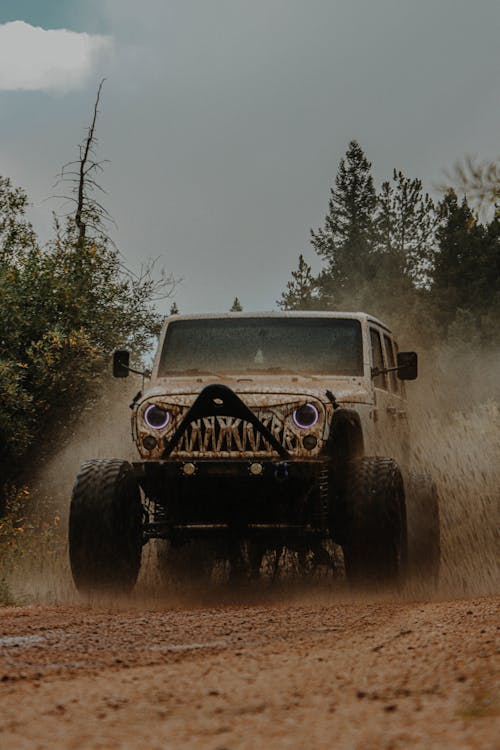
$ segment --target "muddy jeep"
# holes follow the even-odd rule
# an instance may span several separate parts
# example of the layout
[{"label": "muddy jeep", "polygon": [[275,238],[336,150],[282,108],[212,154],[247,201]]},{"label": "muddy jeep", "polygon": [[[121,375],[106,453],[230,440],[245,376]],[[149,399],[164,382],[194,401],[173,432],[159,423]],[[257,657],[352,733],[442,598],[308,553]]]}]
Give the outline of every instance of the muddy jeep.
[{"label": "muddy jeep", "polygon": [[[411,563],[435,579],[439,568],[439,515],[436,491],[430,479],[409,470],[409,440],[404,381],[417,377],[417,354],[399,351],[391,331],[378,320],[364,313],[294,313],[230,314],[170,317],[165,321],[148,388],[135,397],[132,406],[132,433],[140,458],[132,463],[119,459],[96,459],[84,463],[74,485],[70,510],[69,547],[72,574],[80,590],[107,588],[132,589],[139,572],[143,545],[153,539],[164,540],[161,565],[192,574],[196,560],[222,561],[232,575],[258,576],[265,554],[290,551],[306,569],[333,564],[331,546],[342,547],[346,576],[352,583],[399,583]],[[114,352],[113,375],[126,378],[130,371],[128,351]],[[188,552],[189,563],[178,564],[181,551]]]}]

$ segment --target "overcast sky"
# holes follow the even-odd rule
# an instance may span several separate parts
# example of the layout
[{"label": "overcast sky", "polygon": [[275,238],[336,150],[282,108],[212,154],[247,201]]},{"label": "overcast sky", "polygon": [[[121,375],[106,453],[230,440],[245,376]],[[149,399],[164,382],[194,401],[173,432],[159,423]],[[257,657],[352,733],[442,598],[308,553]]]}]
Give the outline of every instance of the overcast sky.
[{"label": "overcast sky", "polygon": [[158,255],[165,268],[184,280],[175,297],[182,312],[227,310],[237,294],[246,310],[273,309],[301,251],[313,262],[308,232],[322,223],[337,167],[350,139],[358,139],[370,159],[378,184],[396,167],[422,179],[429,190],[442,176],[442,170],[464,155],[496,156],[500,149],[500,0],[193,0],[0,0],[0,173],[26,189],[33,203],[32,219],[42,236],[49,236],[51,203],[45,202],[61,164],[71,159],[89,121],[99,79],[106,77],[98,129],[101,156],[110,160],[102,181],[109,194],[106,205],[118,223],[114,238],[130,265]]}]

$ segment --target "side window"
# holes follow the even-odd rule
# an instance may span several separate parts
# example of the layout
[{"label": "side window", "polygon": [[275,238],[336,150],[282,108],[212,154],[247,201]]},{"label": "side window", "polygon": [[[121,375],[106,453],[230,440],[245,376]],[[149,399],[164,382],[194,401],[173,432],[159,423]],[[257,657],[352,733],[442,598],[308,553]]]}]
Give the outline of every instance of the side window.
[{"label": "side window", "polygon": [[[403,399],[406,399],[405,381],[403,381],[398,378],[397,378],[400,394]],[[398,346],[398,345],[396,341],[394,341],[394,348],[396,360],[397,362]]]},{"label": "side window", "polygon": [[[392,368],[396,366],[396,363],[393,346],[393,343],[391,339],[388,335],[384,334],[384,341],[388,367]],[[400,393],[399,382],[396,371],[391,371],[393,372],[388,373],[389,377],[390,387],[392,392],[398,394]]]},{"label": "side window", "polygon": [[[385,367],[382,349],[382,344],[379,332],[371,327],[370,330],[370,338],[372,354],[372,366],[376,368],[382,369]],[[374,386],[386,390],[387,390],[387,379],[385,374],[379,374],[374,379]]]}]

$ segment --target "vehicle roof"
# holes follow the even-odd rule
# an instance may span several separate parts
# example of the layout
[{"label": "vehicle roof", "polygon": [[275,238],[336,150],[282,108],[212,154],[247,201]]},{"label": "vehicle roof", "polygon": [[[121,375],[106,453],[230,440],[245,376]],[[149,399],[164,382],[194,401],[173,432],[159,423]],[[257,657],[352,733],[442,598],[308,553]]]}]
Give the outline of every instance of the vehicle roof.
[{"label": "vehicle roof", "polygon": [[382,322],[373,316],[363,312],[323,311],[294,311],[264,312],[229,312],[217,313],[191,314],[185,315],[177,314],[166,318],[165,323],[169,323],[175,320],[217,319],[226,318],[291,318],[295,317],[302,318],[306,317],[315,318],[347,318],[374,323],[389,331],[391,330]]}]

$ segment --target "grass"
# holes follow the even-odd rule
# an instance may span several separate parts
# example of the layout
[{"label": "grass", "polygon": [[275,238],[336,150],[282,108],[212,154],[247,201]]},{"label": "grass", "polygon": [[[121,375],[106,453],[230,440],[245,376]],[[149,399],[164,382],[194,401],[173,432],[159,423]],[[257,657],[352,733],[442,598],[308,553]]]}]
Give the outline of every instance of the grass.
[{"label": "grass", "polygon": [[0,607],[51,598],[50,589],[54,589],[54,582],[66,566],[65,534],[61,528],[60,515],[51,506],[49,501],[37,498],[36,510],[32,510],[34,504],[29,487],[13,488],[9,490],[7,501],[7,512],[0,520]]}]

